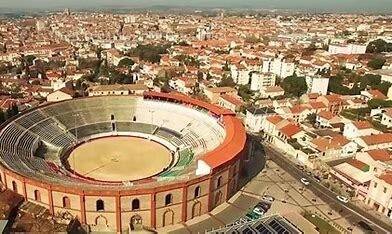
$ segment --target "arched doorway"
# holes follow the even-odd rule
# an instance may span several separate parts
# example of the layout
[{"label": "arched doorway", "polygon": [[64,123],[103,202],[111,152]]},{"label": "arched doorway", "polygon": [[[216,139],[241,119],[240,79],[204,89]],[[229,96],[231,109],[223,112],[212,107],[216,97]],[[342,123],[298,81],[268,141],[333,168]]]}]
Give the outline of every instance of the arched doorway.
[{"label": "arched doorway", "polygon": [[40,202],[41,200],[41,195],[39,190],[34,190],[34,200]]},{"label": "arched doorway", "polygon": [[168,210],[164,212],[163,217],[163,224],[162,226],[164,227],[169,225],[173,225],[174,223],[174,212],[172,210]]},{"label": "arched doorway", "polygon": [[130,222],[130,228],[132,231],[135,230],[141,230],[143,229],[142,222],[142,217],[139,215],[135,215],[131,217]]},{"label": "arched doorway", "polygon": [[107,221],[106,217],[105,217],[102,215],[98,216],[97,216],[95,220],[95,222],[96,226],[103,227],[107,227]]},{"label": "arched doorway", "polygon": [[64,196],[62,200],[63,206],[63,208],[70,208],[71,207],[70,204],[70,199],[66,196]]},{"label": "arched doorway", "polygon": [[218,191],[215,195],[215,204],[214,202],[215,206],[217,206],[221,204],[223,195],[221,191]]},{"label": "arched doorway", "polygon": [[192,218],[193,218],[197,217],[201,215],[201,202],[199,201],[197,202],[195,202],[192,207]]}]

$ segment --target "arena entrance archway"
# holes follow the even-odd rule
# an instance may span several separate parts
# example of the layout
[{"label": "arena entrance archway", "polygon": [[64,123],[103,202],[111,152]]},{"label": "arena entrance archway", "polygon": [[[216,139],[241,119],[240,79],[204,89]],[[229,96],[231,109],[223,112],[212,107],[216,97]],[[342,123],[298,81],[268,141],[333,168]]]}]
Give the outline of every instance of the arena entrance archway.
[{"label": "arena entrance archway", "polygon": [[143,229],[142,218],[140,215],[135,215],[131,217],[130,222],[130,228],[132,231],[137,230],[141,230]]},{"label": "arena entrance archway", "polygon": [[190,218],[194,218],[197,217],[201,215],[201,202],[199,201],[197,202],[195,202],[192,207],[192,217]]},{"label": "arena entrance archway", "polygon": [[170,225],[173,225],[174,223],[174,212],[172,210],[168,210],[164,212],[163,217],[163,227]]}]

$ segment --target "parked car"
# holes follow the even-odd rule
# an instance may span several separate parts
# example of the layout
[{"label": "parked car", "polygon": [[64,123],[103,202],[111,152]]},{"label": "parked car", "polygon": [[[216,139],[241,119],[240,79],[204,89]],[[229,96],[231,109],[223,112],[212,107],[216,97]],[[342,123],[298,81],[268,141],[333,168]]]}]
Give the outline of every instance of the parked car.
[{"label": "parked car", "polygon": [[309,185],[310,183],[310,181],[305,178],[301,178],[300,182],[301,180],[301,184],[302,183],[305,185]]},{"label": "parked car", "polygon": [[252,211],[251,211],[246,214],[246,218],[250,219],[251,220],[255,220],[260,218],[262,216]]},{"label": "parked car", "polygon": [[349,201],[349,199],[343,196],[338,195],[338,196],[335,197],[340,201],[344,203],[348,203]]},{"label": "parked car", "polygon": [[272,203],[275,199],[275,198],[269,195],[263,195],[262,200],[263,201],[270,203]]},{"label": "parked car", "polygon": [[321,177],[316,175],[315,174],[314,178],[317,182],[321,182]]},{"label": "parked car", "polygon": [[259,215],[260,216],[264,215],[266,212],[262,207],[256,206],[255,206],[253,210],[253,213],[255,213]]}]

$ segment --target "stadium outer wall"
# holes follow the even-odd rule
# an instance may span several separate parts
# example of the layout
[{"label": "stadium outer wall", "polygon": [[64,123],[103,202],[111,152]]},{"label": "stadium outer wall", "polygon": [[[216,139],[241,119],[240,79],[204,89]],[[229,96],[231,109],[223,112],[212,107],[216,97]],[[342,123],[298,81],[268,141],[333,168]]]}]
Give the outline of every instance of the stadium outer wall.
[{"label": "stadium outer wall", "polygon": [[[121,232],[127,231],[136,227],[141,224],[146,227],[155,229],[170,225],[187,221],[195,217],[205,214],[226,201],[238,191],[238,181],[243,158],[246,154],[246,134],[243,126],[233,113],[227,111],[207,103],[175,94],[145,93],[145,98],[164,100],[198,107],[209,110],[212,114],[219,115],[223,120],[227,135],[223,143],[216,149],[201,158],[211,166],[211,171],[208,175],[196,176],[187,181],[175,181],[164,184],[150,186],[147,183],[145,187],[136,189],[100,190],[85,188],[69,187],[36,180],[35,178],[28,178],[14,172],[1,164],[0,169],[0,179],[5,187],[21,195],[28,201],[33,202],[46,208],[55,216],[68,214],[78,218],[82,224],[90,225],[92,230],[103,230]],[[97,211],[97,200],[102,200],[104,204],[104,210]],[[136,198],[139,202],[138,209],[132,209]],[[167,197],[171,193],[171,203],[167,204]]]}]

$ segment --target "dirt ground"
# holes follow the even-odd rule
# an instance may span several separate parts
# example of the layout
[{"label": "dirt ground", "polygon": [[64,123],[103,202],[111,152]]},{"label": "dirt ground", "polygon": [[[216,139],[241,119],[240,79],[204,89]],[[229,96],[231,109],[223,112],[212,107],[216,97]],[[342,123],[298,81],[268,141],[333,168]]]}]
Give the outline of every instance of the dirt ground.
[{"label": "dirt ground", "polygon": [[146,178],[154,175],[162,171],[170,165],[172,159],[170,151],[161,144],[145,139],[133,137],[110,137],[93,140],[78,147],[70,154],[68,161],[71,169],[84,176],[103,181],[131,181]]}]

